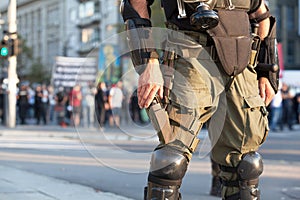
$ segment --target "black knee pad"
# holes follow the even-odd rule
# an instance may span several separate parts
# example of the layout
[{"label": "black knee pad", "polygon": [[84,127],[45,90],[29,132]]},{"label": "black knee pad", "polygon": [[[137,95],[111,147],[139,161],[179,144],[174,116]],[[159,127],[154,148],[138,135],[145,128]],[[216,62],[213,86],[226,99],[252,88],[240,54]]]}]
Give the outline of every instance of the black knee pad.
[{"label": "black knee pad", "polygon": [[249,180],[258,178],[261,175],[263,171],[263,164],[262,159],[260,154],[256,152],[248,152],[250,153],[244,154],[244,155],[240,163],[239,162],[238,171],[239,179],[242,180]]},{"label": "black knee pad", "polygon": [[181,200],[181,195],[179,191],[181,184],[183,178],[187,170],[188,165],[189,161],[187,157],[184,152],[184,147],[180,148],[179,146],[178,148],[170,145],[165,145],[161,148],[158,148],[153,152],[151,162],[150,170],[148,178],[148,185],[145,189],[145,193],[144,200],[160,199],[164,200],[168,199],[169,200]]},{"label": "black knee pad", "polygon": [[152,155],[149,175],[148,179],[150,182],[157,183],[157,184],[169,186],[174,185],[181,185],[182,180],[187,170],[188,164],[189,164],[189,160],[187,158],[184,154],[184,152],[176,148],[172,147],[168,145],[166,145],[154,151]]},{"label": "black knee pad", "polygon": [[258,187],[259,181],[259,176],[262,174],[263,170],[263,165],[262,158],[259,153],[253,151],[248,153],[244,154],[241,161],[240,162],[237,167],[229,167],[221,166],[221,171],[237,174],[237,180],[230,181],[224,180],[222,180],[222,182],[223,186],[230,187],[238,187],[240,191],[238,193],[228,196],[224,197],[225,200],[240,200],[238,199],[247,200],[256,200],[260,199],[260,191]]},{"label": "black knee pad", "polygon": [[259,153],[255,152],[250,152],[246,154],[245,154],[242,159],[239,165],[237,170],[238,174],[240,189],[240,198],[244,200],[250,200],[259,199],[260,197],[260,191],[258,187],[259,180],[259,176],[262,174],[263,170],[263,164],[262,159]]}]

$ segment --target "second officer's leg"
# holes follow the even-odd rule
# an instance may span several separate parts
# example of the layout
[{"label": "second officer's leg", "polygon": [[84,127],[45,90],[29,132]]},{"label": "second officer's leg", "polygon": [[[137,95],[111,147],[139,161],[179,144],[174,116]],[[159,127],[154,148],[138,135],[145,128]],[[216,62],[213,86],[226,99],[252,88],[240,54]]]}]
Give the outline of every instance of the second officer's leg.
[{"label": "second officer's leg", "polygon": [[226,200],[250,200],[259,199],[258,179],[262,172],[263,168],[262,157],[256,152],[259,146],[263,143],[268,131],[268,127],[267,114],[265,110],[264,102],[258,93],[258,89],[257,76],[254,69],[248,66],[241,74],[237,75],[226,93],[227,106],[225,123],[221,135],[212,150],[212,159],[219,163],[221,167],[220,177],[222,178],[223,189],[222,190],[222,197]]}]

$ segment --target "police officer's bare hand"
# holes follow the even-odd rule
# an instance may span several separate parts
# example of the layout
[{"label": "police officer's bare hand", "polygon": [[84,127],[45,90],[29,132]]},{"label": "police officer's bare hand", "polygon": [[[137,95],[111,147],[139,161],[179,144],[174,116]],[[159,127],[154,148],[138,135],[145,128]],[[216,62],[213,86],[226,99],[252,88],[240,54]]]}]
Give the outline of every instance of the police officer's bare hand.
[{"label": "police officer's bare hand", "polygon": [[158,59],[150,59],[148,64],[144,72],[140,75],[138,83],[138,103],[141,108],[148,108],[157,93],[162,99],[163,95],[163,79],[162,74],[160,70],[159,63]]},{"label": "police officer's bare hand", "polygon": [[269,105],[269,104],[272,100],[275,95],[275,93],[268,79],[264,77],[263,77],[259,79],[259,92],[260,96],[264,99],[266,106]]}]

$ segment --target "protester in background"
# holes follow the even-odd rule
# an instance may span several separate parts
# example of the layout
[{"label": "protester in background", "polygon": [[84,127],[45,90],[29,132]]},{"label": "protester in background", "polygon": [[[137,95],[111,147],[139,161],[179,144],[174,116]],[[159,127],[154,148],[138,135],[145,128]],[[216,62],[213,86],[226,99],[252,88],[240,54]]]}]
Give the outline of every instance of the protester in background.
[{"label": "protester in background", "polygon": [[300,93],[297,93],[296,96],[297,108],[297,112],[298,124],[300,124]]},{"label": "protester in background", "polygon": [[54,90],[53,86],[49,85],[48,87],[48,91],[49,95],[48,93],[49,105],[49,121],[53,123],[55,118],[55,110],[54,110],[56,103]]},{"label": "protester in background", "polygon": [[105,105],[107,102],[106,89],[107,91],[105,82],[99,82],[97,86],[97,91],[95,97],[95,108],[96,118],[98,123],[101,129],[102,127],[103,129],[105,122],[105,118],[106,110]]},{"label": "protester in background", "polygon": [[41,113],[44,120],[44,124],[47,124],[49,113],[49,94],[46,84],[43,84],[42,87],[42,100],[41,98],[42,104],[42,113]]},{"label": "protester in background", "polygon": [[65,115],[64,119],[67,125],[71,125],[71,120],[72,110],[70,104],[70,100],[69,98],[71,94],[71,92],[73,88],[71,87],[64,87],[64,92],[66,97],[65,110]]},{"label": "protester in background", "polygon": [[28,114],[28,118],[31,120],[35,120],[33,119],[36,118],[35,113],[35,89],[32,89],[32,87],[28,86],[29,100]]},{"label": "protester in background", "polygon": [[110,120],[112,117],[112,112],[109,101],[109,97],[111,88],[115,86],[114,84],[107,84],[107,88],[105,94],[106,98],[105,107],[106,112],[105,113],[105,121],[109,123],[109,127],[111,123]]},{"label": "protester in background", "polygon": [[94,102],[95,96],[95,87],[91,84],[90,84],[86,87],[82,88],[82,97],[83,95],[82,104],[82,109],[83,125],[87,127],[93,127],[94,125],[95,106],[95,100]]},{"label": "protester in background", "polygon": [[56,105],[55,106],[55,110],[57,118],[57,122],[60,126],[64,127],[68,126],[67,125],[65,121],[66,107],[66,103],[68,99],[68,98],[65,93],[63,87],[59,87],[58,91],[55,96]]},{"label": "protester in background", "polygon": [[288,125],[289,130],[293,130],[294,113],[293,110],[293,96],[288,85],[285,83],[283,83],[282,86],[281,90],[282,98],[282,124],[284,125]]},{"label": "protester in background", "polygon": [[278,124],[280,126],[280,130],[284,129],[283,128],[282,119],[282,96],[281,91],[280,89],[273,99],[270,105],[271,112],[270,127],[271,131],[278,131],[277,128]]},{"label": "protester in background", "polygon": [[36,124],[39,125],[40,123],[41,117],[44,123],[45,125],[46,123],[46,116],[42,100],[43,96],[43,93],[42,88],[39,84],[38,86],[36,86],[35,92],[34,105],[36,121]]},{"label": "protester in background", "polygon": [[0,84],[0,116],[1,124],[4,124],[5,122],[5,99],[4,101],[5,95],[5,89],[4,91],[3,86],[4,85]]},{"label": "protester in background", "polygon": [[111,89],[109,93],[109,104],[112,111],[112,114],[109,119],[110,127],[113,127],[115,122],[115,124],[118,128],[120,125],[120,118],[121,114],[123,97],[122,86],[122,82],[120,81],[118,81],[116,85],[113,87]]},{"label": "protester in background", "polygon": [[141,108],[139,107],[138,103],[137,88],[133,93],[130,99],[130,109],[131,113],[130,114],[133,121],[133,122],[138,123],[142,122],[140,112],[141,112]]},{"label": "protester in background", "polygon": [[70,93],[69,100],[69,107],[70,105],[72,109],[71,120],[73,120],[73,122],[74,126],[78,126],[80,123],[81,110],[82,102],[82,96],[81,89],[80,85],[75,85],[71,91]]},{"label": "protester in background", "polygon": [[26,124],[27,110],[28,110],[29,102],[28,104],[29,98],[29,93],[25,84],[22,84],[20,87],[20,89],[17,96],[17,100],[19,111],[20,124],[24,125],[25,124]]}]

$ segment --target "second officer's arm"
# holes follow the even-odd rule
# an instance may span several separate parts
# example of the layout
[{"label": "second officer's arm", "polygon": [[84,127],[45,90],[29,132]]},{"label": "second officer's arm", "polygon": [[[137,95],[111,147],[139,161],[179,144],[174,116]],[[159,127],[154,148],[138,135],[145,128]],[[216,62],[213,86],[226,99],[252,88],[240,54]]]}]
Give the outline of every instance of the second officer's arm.
[{"label": "second officer's arm", "polygon": [[[265,14],[269,12],[265,4],[264,0],[262,0],[261,4],[257,11],[255,13],[251,14],[250,18],[259,18],[263,16],[266,16],[263,20],[259,21],[259,28],[258,33],[262,41],[269,36],[271,29],[270,22],[270,18]],[[266,105],[268,105],[271,101],[275,95],[275,91],[271,84],[269,79],[268,78],[268,77],[261,76],[260,78],[259,76],[259,91],[260,95],[264,100]]]}]

